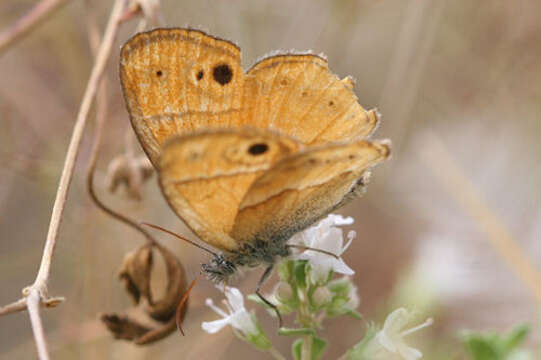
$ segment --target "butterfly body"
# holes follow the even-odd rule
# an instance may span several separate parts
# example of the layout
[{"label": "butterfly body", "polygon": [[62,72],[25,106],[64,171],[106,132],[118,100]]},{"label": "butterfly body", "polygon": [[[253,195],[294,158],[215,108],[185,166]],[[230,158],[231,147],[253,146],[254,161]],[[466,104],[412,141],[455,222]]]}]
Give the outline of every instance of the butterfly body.
[{"label": "butterfly body", "polygon": [[365,111],[357,102],[351,78],[340,79],[330,71],[324,58],[308,54],[278,54],[262,59],[246,72],[242,70],[239,48],[232,43],[192,29],[158,29],[136,35],[124,45],[121,52],[120,73],[123,92],[132,124],[142,146],[157,170],[162,191],[170,206],[201,239],[221,251],[209,264],[203,265],[203,271],[218,282],[225,281],[241,267],[252,267],[262,264],[272,266],[279,258],[289,255],[288,238],[364,192],[370,168],[390,156],[389,142],[367,140],[380,122],[376,110]]}]

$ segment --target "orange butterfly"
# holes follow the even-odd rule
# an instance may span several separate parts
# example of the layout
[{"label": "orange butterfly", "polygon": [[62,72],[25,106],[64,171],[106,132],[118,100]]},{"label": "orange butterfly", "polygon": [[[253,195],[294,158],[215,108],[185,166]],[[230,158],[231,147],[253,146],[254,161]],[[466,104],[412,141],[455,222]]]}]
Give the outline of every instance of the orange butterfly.
[{"label": "orange butterfly", "polygon": [[131,121],[143,148],[156,168],[163,194],[176,214],[205,242],[223,251],[202,268],[214,281],[225,281],[240,266],[268,265],[256,292],[269,274],[276,259],[291,253],[287,241],[293,234],[304,229],[353,198],[363,193],[371,167],[389,157],[390,147],[387,141],[366,141],[380,121],[376,110],[363,110],[352,90],[354,81],[348,77],[341,80],[329,70],[326,59],[317,55],[284,53],[263,58],[246,72],[242,70],[240,49],[233,43],[190,29],[158,29],[135,35],[121,48],[120,75],[124,96]]}]

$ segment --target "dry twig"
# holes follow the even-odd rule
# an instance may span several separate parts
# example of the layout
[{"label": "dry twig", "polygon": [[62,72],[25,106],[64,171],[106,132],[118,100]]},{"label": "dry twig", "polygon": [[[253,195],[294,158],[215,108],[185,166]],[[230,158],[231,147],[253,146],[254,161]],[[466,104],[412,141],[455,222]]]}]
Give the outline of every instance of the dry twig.
[{"label": "dry twig", "polygon": [[39,306],[44,305],[54,306],[62,299],[58,298],[49,298],[47,294],[47,286],[58,233],[74,169],[89,111],[97,90],[114,42],[127,0],[116,0],[112,9],[105,33],[82,100],[68,149],[53,208],[46,241],[39,270],[34,283],[22,291],[25,298],[3,308],[5,314],[23,310],[26,306],[29,312],[35,340],[38,350],[39,359],[49,359],[44,333],[39,314]]},{"label": "dry twig", "polygon": [[[142,234],[150,245],[158,244],[150,233],[135,221],[112,209],[103,203],[96,194],[94,187],[94,174],[101,144],[103,131],[107,109],[107,96],[106,92],[105,79],[103,79],[100,88],[97,99],[96,126],[90,158],[86,176],[87,184],[87,190],[91,198],[95,205],[107,214],[117,220],[131,227]],[[89,16],[89,35],[91,47],[95,48],[99,42],[99,33],[96,32],[97,27],[94,16]],[[133,138],[134,137],[130,136],[126,146],[130,161],[135,161]],[[131,9],[127,9],[132,14],[136,13]],[[144,18],[140,23],[138,27],[145,22]],[[97,51],[93,48],[93,52]]]}]

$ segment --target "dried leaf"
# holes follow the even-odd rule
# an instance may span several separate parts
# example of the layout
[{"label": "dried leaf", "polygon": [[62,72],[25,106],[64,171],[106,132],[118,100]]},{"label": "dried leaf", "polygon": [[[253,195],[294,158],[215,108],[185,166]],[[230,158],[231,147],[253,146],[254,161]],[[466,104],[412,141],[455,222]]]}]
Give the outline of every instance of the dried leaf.
[{"label": "dried leaf", "polygon": [[153,168],[150,162],[146,156],[134,157],[123,154],[114,158],[109,164],[107,172],[107,180],[109,191],[114,193],[120,185],[124,185],[126,188],[128,196],[136,200],[142,200],[142,186],[151,176],[153,172]]},{"label": "dried leaf", "polygon": [[[158,244],[143,246],[129,253],[125,256],[119,275],[128,293],[133,299],[138,308],[143,311],[142,315],[148,319],[144,326],[142,321],[132,316],[127,316],[114,313],[102,315],[101,319],[110,331],[114,334],[115,338],[132,341],[136,344],[143,345],[151,343],[161,339],[172,333],[184,317],[188,308],[187,301],[189,292],[195,283],[195,279],[190,286],[190,289],[186,292],[186,280],[185,271],[182,265],[170,251]],[[151,292],[151,275],[153,264],[152,247],[155,247],[159,254],[163,257],[167,273],[167,286],[165,294],[162,298],[154,301]],[[175,318],[178,308],[179,312]]]},{"label": "dried leaf", "polygon": [[145,245],[125,255],[121,269],[119,273],[119,277],[122,281],[126,290],[133,300],[135,304],[139,304],[141,298],[145,298],[152,305],[152,298],[150,290],[151,271],[153,263],[151,246]]},{"label": "dried leaf", "polygon": [[182,265],[170,251],[160,245],[156,245],[157,249],[162,256],[166,265],[167,275],[168,278],[166,292],[163,298],[155,301],[146,307],[145,311],[154,319],[162,322],[166,322],[173,318],[176,312],[177,306],[180,302],[186,290],[187,283],[186,278],[185,271]]},{"label": "dried leaf", "polygon": [[100,317],[102,321],[113,334],[116,339],[122,339],[132,341],[136,340],[148,333],[151,329],[145,326],[140,324],[127,316],[124,316],[113,313],[109,314],[104,314]]}]

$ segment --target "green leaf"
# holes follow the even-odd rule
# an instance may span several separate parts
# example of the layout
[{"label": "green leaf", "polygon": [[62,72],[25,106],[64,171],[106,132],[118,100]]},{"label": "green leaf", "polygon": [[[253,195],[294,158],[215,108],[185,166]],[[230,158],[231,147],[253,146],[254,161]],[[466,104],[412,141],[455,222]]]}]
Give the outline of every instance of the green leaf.
[{"label": "green leaf", "polygon": [[292,355],[294,359],[295,360],[300,360],[302,355],[302,348],[303,340],[301,339],[296,339],[292,345]]},{"label": "green leaf", "polygon": [[465,344],[467,349],[472,355],[474,360],[504,360],[497,348],[494,344],[488,341],[481,336],[476,334],[469,337],[465,340]]},{"label": "green leaf", "polygon": [[517,348],[525,339],[529,332],[529,326],[524,324],[516,327],[512,330],[510,332],[504,340],[504,349],[506,353],[508,353]]},{"label": "green leaf", "polygon": [[378,331],[378,326],[377,328],[374,324],[370,324],[362,340],[358,343],[352,348],[348,351],[347,358],[349,360],[367,360],[365,354],[364,356],[365,349],[369,343],[373,340],[376,335]]},{"label": "green leaf", "polygon": [[315,333],[313,329],[309,328],[291,328],[281,327],[278,331],[279,335],[288,336],[310,335],[315,335]]},{"label": "green leaf", "polygon": [[312,360],[319,360],[321,357],[325,348],[327,345],[327,341],[321,338],[314,336],[313,335],[312,340]]},{"label": "green leaf", "polygon": [[306,270],[307,262],[305,261],[296,261],[295,264],[295,275],[296,285],[300,288],[306,288],[307,284],[306,279],[307,274]]},{"label": "green leaf", "polygon": [[470,331],[463,333],[462,337],[466,348],[472,356],[473,360],[509,360],[509,356],[514,352],[518,351],[520,349],[517,349],[524,340],[528,333],[528,326],[523,325],[517,327],[509,332],[507,335],[501,336],[495,333],[489,332],[484,332],[486,333]]},{"label": "green leaf", "polygon": [[293,273],[294,273],[294,267],[295,261],[291,260],[284,260],[278,264],[277,271],[281,280],[287,282],[291,282],[291,278]]},{"label": "green leaf", "polygon": [[364,317],[360,313],[354,310],[350,310],[344,313],[344,314],[358,320],[360,320]]}]

